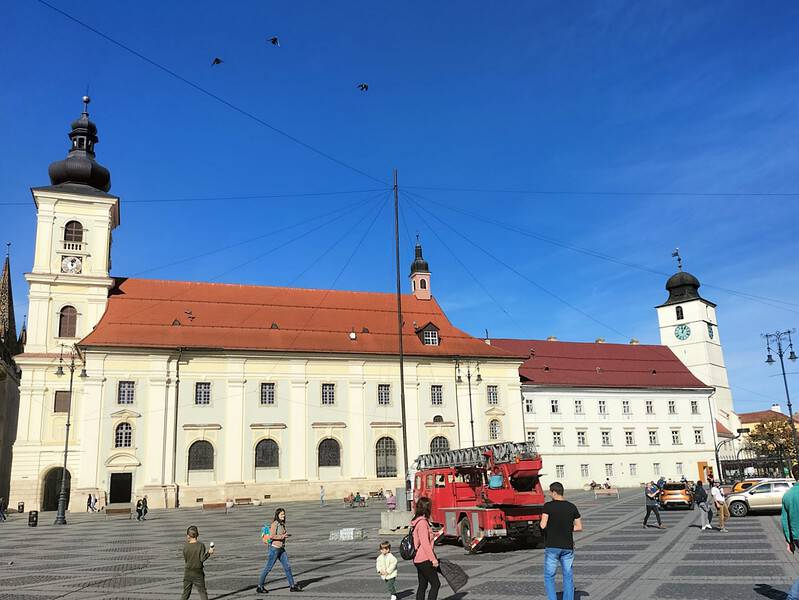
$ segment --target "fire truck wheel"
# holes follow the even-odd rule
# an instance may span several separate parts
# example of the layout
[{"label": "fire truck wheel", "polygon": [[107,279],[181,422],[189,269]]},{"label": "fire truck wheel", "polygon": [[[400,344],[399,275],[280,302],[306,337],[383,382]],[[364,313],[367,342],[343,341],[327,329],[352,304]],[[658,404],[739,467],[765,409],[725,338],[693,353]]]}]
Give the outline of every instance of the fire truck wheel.
[{"label": "fire truck wheel", "polygon": [[460,522],[458,526],[459,528],[460,537],[463,548],[469,553],[473,553],[471,545],[472,541],[471,530],[470,525],[468,519],[464,518]]}]

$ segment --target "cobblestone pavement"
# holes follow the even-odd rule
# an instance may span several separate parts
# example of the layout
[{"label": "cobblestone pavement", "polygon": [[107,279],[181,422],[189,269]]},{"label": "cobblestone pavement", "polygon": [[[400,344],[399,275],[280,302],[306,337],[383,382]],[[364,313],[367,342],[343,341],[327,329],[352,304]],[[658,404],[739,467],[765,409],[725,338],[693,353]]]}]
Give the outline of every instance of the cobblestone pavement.
[{"label": "cobblestone pavement", "polygon": [[[12,515],[7,523],[0,523],[0,600],[77,599],[149,600],[180,597],[183,565],[181,551],[186,526],[193,523],[200,528],[202,542],[215,541],[218,554],[208,561],[206,571],[210,599],[251,599],[266,552],[259,538],[261,523],[273,514],[276,504],[260,507],[237,508],[226,515],[191,509],[151,512],[147,521],[108,519],[103,515],[70,514],[68,527],[52,526],[53,513],[43,513],[38,528],[28,528],[26,515]],[[785,598],[784,592],[799,573],[799,563],[785,552],[777,515],[751,516],[731,521],[730,533],[702,532],[692,525],[698,518],[696,511],[666,512],[664,518],[666,530],[642,529],[643,495],[639,490],[628,490],[618,499],[595,499],[582,491],[567,495],[582,511],[585,531],[577,536],[575,571],[577,597],[583,600],[625,599],[740,599]],[[314,600],[325,598],[380,599],[387,597],[374,569],[381,506],[353,510],[333,502],[323,509],[312,503],[287,503],[288,523],[293,536],[288,547],[296,579],[307,589],[299,598]],[[468,586],[457,595],[443,586],[440,599],[491,600],[498,598],[544,599],[542,568],[543,550],[496,547],[469,557],[456,545],[443,545],[438,554],[462,565],[471,577]],[[400,599],[414,597],[416,576],[413,567],[400,559],[398,586]],[[370,539],[357,542],[328,542],[329,531],[343,527],[366,527]],[[279,564],[268,578],[269,598],[290,595]],[[397,554],[399,537],[391,538]]]}]

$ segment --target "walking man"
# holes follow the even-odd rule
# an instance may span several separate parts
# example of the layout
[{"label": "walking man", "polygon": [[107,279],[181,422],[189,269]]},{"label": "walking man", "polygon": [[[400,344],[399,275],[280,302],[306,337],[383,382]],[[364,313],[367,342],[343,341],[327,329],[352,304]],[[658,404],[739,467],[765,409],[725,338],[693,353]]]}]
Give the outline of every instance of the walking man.
[{"label": "walking man", "polygon": [[[784,536],[787,543],[787,548],[790,553],[794,553],[799,542],[799,485],[793,485],[783,496],[782,503],[781,520]],[[799,600],[799,578],[793,584],[788,592],[786,600]]]},{"label": "walking man", "polygon": [[558,565],[562,566],[563,590],[562,600],[574,600],[573,570],[574,550],[573,532],[582,531],[581,516],[576,506],[564,498],[564,486],[558,482],[553,482],[549,487],[551,501],[546,503],[543,508],[540,526],[544,533],[545,539],[544,581],[548,600],[557,600],[557,595],[555,587],[555,577]]},{"label": "walking man", "polygon": [[700,511],[701,530],[712,529],[710,522],[710,506],[707,493],[704,488],[701,480],[698,480],[695,485],[693,492],[694,500]]},{"label": "walking man", "polygon": [[651,480],[645,489],[646,514],[643,523],[643,528],[648,528],[648,520],[651,513],[654,513],[658,524],[656,528],[664,529],[659,512],[658,505],[658,498],[660,491],[657,485]]},{"label": "walking man", "polygon": [[711,493],[719,518],[719,530],[722,532],[728,532],[726,525],[727,520],[730,518],[730,513],[725,501],[725,497],[722,491],[720,482],[716,481],[714,485],[711,489]]}]

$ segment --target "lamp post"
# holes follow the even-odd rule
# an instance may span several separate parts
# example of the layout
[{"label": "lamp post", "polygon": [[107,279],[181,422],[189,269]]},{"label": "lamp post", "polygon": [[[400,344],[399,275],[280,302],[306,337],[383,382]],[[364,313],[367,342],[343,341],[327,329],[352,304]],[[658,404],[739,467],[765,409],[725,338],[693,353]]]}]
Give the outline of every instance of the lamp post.
[{"label": "lamp post", "polygon": [[[468,363],[466,367],[467,371],[466,373],[468,385],[468,391],[470,415],[471,441],[472,448],[475,446],[475,439],[474,420],[472,396],[472,389],[471,382],[472,378],[471,363]],[[476,384],[479,384],[482,380],[479,368],[479,363],[476,363]],[[460,374],[460,364],[458,361],[457,366],[458,374],[456,379],[456,383],[462,383],[462,378]]]},{"label": "lamp post", "polygon": [[795,333],[795,329],[793,330],[778,331],[774,333],[761,334],[766,340],[767,357],[765,362],[770,365],[776,362],[772,355],[772,344],[776,344],[776,349],[780,364],[786,397],[790,423],[792,431],[794,452],[794,457],[799,465],[799,443],[796,426],[794,418],[785,369],[784,360],[785,350],[783,347],[783,340],[787,339],[788,345],[788,359],[794,362],[798,359],[792,345],[791,333]]},{"label": "lamp post", "polygon": [[719,451],[722,445],[736,440],[742,437],[742,435],[750,433],[750,428],[740,428],[736,430],[737,435],[735,437],[722,440],[716,445],[715,450],[715,455],[717,468],[719,473],[720,479],[723,483],[724,477],[724,473],[721,467],[719,456]]},{"label": "lamp post", "polygon": [[[70,350],[69,362],[67,365],[69,372],[69,381],[68,404],[65,441],[63,468],[55,525],[66,525],[66,499],[67,466],[69,446],[69,439],[71,424],[71,413],[74,375],[76,350],[73,346]],[[63,345],[62,344],[59,360],[59,364],[55,374],[60,377],[64,375]],[[87,378],[85,367],[82,367],[78,377]]]}]

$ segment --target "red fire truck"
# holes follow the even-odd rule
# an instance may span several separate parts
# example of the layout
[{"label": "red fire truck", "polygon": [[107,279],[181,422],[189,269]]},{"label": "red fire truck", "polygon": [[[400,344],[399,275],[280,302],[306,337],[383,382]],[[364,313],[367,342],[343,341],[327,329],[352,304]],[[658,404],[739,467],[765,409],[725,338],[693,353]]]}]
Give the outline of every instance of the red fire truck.
[{"label": "red fire truck", "polygon": [[413,494],[414,502],[425,495],[432,500],[433,509],[431,519],[438,538],[447,537],[459,539],[466,550],[474,553],[488,540],[494,538],[516,538],[528,543],[541,536],[540,523],[542,509],[545,499],[539,479],[542,463],[533,443],[504,443],[460,449],[422,455],[417,458]]}]

